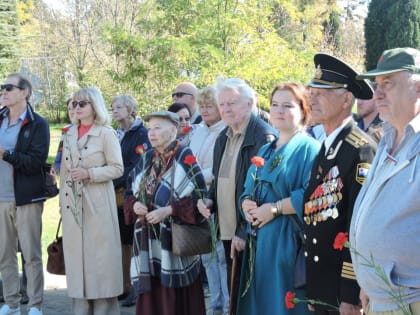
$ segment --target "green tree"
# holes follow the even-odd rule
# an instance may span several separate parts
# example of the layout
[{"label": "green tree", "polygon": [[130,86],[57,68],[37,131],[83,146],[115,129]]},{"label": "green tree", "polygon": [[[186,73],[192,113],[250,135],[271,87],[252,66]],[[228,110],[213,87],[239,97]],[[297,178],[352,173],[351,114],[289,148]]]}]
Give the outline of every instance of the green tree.
[{"label": "green tree", "polygon": [[0,0],[0,75],[3,77],[9,72],[18,70],[19,64],[17,63],[19,55],[19,23],[16,4],[16,1],[6,0]]},{"label": "green tree", "polygon": [[368,15],[365,22],[366,56],[366,68],[370,69],[374,68],[381,53],[385,50],[397,47],[409,47],[420,48],[420,0],[371,0],[369,7]]}]

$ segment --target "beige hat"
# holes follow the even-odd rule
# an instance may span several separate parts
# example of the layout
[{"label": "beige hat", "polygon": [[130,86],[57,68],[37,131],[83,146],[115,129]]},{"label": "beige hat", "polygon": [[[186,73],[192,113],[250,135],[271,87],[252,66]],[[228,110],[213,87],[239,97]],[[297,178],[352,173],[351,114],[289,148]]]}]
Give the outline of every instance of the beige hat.
[{"label": "beige hat", "polygon": [[149,114],[145,116],[144,120],[147,122],[152,118],[156,117],[159,118],[163,118],[168,120],[174,124],[178,129],[179,125],[179,116],[175,113],[170,112],[165,110],[161,111],[160,111]]}]

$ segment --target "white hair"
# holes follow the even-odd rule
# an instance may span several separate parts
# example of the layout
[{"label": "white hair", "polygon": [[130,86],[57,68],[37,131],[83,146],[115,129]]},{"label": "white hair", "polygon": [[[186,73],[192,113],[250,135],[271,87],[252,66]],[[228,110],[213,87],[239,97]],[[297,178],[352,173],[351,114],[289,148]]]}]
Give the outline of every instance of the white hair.
[{"label": "white hair", "polygon": [[217,79],[215,86],[215,93],[217,105],[219,106],[219,95],[225,90],[233,90],[237,92],[247,100],[245,101],[251,101],[253,105],[255,103],[256,95],[254,90],[243,80],[239,78],[228,78],[226,79]]}]

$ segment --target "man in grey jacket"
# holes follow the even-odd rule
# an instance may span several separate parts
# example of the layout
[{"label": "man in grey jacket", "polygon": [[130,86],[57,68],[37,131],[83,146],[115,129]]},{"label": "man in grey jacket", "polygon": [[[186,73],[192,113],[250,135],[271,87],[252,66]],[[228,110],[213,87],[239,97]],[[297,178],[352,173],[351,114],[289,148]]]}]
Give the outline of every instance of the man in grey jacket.
[{"label": "man in grey jacket", "polygon": [[374,97],[381,118],[384,122],[384,133],[367,179],[356,201],[350,232],[350,239],[353,264],[357,279],[361,288],[361,299],[364,311],[367,315],[411,314],[420,315],[420,240],[419,236],[420,216],[420,62],[420,51],[410,48],[395,48],[384,52],[380,58],[376,68],[359,76],[363,78],[375,78],[377,85]]}]

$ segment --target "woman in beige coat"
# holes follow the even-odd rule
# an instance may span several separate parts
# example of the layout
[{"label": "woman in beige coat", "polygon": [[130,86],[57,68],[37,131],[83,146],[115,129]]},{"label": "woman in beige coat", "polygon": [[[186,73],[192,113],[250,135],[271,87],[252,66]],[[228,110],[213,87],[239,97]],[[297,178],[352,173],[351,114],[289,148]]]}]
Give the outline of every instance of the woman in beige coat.
[{"label": "woman in beige coat", "polygon": [[123,174],[123,164],[120,146],[115,132],[109,125],[109,117],[101,93],[95,88],[83,88],[75,93],[73,99],[73,106],[76,112],[72,127],[63,129],[63,154],[60,175],[60,204],[63,226],[63,240],[67,282],[69,296],[73,299],[73,310],[76,315],[112,315],[119,314],[117,296],[122,293],[121,250],[115,195],[112,180],[119,177]]}]

